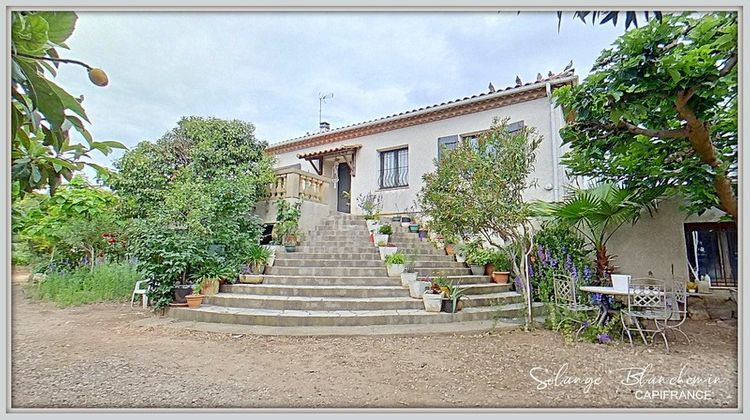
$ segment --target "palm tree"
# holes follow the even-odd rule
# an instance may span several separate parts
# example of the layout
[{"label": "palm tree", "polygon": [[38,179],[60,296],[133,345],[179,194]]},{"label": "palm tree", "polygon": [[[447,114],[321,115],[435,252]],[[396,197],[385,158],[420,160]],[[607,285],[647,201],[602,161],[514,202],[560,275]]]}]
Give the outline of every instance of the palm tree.
[{"label": "palm tree", "polygon": [[586,239],[593,247],[596,253],[597,275],[600,279],[606,277],[615,267],[611,265],[614,256],[608,255],[606,244],[615,232],[626,223],[636,223],[643,211],[655,209],[657,199],[663,194],[663,190],[656,189],[643,193],[620,187],[616,184],[611,182],[602,182],[590,188],[571,187],[563,201],[553,203],[539,202],[535,204],[536,215],[541,217],[554,219],[574,229]]}]

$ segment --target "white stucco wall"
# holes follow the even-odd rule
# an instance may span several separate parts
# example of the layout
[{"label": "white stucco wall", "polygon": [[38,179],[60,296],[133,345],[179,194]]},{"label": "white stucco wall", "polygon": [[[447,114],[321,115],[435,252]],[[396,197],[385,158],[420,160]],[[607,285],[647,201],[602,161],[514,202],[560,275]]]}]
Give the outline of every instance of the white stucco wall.
[{"label": "white stucco wall", "polygon": [[[537,186],[528,190],[525,198],[534,199],[553,200],[553,191],[543,188],[553,184],[553,156],[552,147],[559,147],[560,141],[558,131],[562,121],[561,112],[557,108],[553,114],[554,128],[550,130],[550,112],[549,99],[541,98],[535,100],[429,123],[418,125],[310,148],[301,149],[276,155],[278,167],[300,163],[297,154],[329,149],[344,145],[361,144],[362,146],[357,155],[356,175],[352,180],[352,213],[356,214],[360,212],[356,205],[356,196],[371,191],[381,192],[383,200],[383,214],[399,212],[414,204],[417,194],[422,186],[422,175],[435,169],[433,160],[437,157],[438,145],[436,140],[440,137],[465,134],[489,129],[494,117],[510,117],[510,123],[523,120],[526,127],[535,127],[537,131],[544,139],[537,152],[536,170],[532,177],[537,180]],[[408,188],[379,190],[378,179],[380,167],[379,150],[396,148],[400,146],[408,146],[409,150]],[[334,177],[335,166],[331,165],[326,167],[323,176]],[[307,161],[302,161],[302,169],[314,172],[312,167]],[[558,164],[559,183],[563,183],[564,171]]]},{"label": "white stucco wall", "polygon": [[718,221],[722,214],[719,210],[709,211],[700,216],[695,215],[689,216],[679,210],[680,202],[676,199],[661,202],[658,211],[652,216],[645,212],[635,225],[625,225],[614,234],[608,243],[608,253],[617,256],[613,264],[619,267],[619,273],[629,274],[635,277],[647,277],[650,271],[654,277],[667,279],[671,279],[673,268],[675,277],[688,279],[688,266],[686,242],[684,228],[685,223]]}]

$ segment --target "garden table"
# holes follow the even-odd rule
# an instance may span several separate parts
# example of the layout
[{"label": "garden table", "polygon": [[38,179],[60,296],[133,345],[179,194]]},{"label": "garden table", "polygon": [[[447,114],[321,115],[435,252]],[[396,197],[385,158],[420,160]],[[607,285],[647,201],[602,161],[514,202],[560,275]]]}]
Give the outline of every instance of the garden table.
[{"label": "garden table", "polygon": [[[609,286],[582,286],[579,290],[591,293],[597,293],[602,295],[619,296],[629,296],[629,290],[622,290]],[[609,312],[611,308],[609,304],[609,299],[603,298],[599,300],[600,315],[596,322],[601,325],[605,324],[608,318]]]}]

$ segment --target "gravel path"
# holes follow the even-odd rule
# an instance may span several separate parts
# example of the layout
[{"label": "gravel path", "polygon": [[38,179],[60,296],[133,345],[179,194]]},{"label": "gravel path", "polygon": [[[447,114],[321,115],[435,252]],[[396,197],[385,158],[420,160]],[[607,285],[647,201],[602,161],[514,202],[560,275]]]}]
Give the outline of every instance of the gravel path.
[{"label": "gravel path", "polygon": [[[537,407],[737,407],[737,353],[736,324],[725,322],[692,322],[686,328],[694,343],[687,345],[675,342],[671,354],[665,354],[662,347],[631,349],[629,345],[564,344],[559,335],[546,330],[477,334],[411,337],[294,337],[242,336],[133,325],[134,321],[153,316],[150,312],[129,308],[128,304],[97,304],[65,309],[26,299],[20,286],[14,284],[12,316],[12,407],[103,407],[116,408],[143,407]],[[636,384],[638,371],[649,366],[653,367]],[[663,383],[679,376],[682,369],[681,383],[673,385]],[[650,391],[676,391],[654,396]],[[553,377],[562,370],[555,385]],[[628,377],[633,385],[622,384]],[[648,384],[661,379],[663,384]],[[586,387],[586,378],[594,383]]]}]

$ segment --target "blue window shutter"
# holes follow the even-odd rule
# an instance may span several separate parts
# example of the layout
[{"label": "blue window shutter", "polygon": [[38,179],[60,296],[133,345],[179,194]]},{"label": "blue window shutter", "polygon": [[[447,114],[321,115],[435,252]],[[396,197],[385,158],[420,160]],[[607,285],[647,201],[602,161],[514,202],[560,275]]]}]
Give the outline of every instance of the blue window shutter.
[{"label": "blue window shutter", "polygon": [[451,135],[453,136],[439,137],[437,141],[438,149],[438,159],[440,159],[444,153],[443,149],[448,150],[452,150],[456,148],[460,139],[458,135]]},{"label": "blue window shutter", "polygon": [[508,132],[511,133],[521,130],[524,126],[524,122],[525,121],[521,120],[510,124],[508,124],[507,129]]}]

